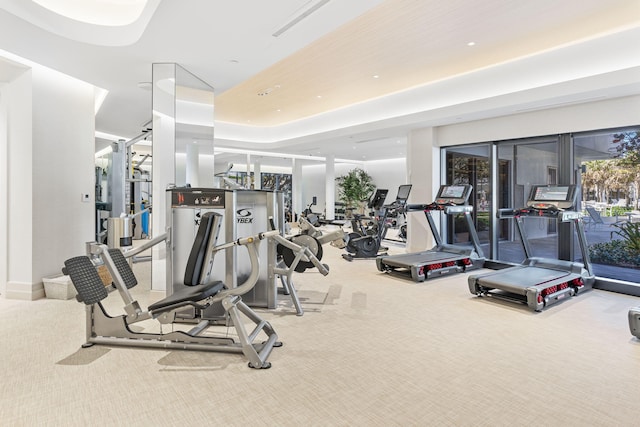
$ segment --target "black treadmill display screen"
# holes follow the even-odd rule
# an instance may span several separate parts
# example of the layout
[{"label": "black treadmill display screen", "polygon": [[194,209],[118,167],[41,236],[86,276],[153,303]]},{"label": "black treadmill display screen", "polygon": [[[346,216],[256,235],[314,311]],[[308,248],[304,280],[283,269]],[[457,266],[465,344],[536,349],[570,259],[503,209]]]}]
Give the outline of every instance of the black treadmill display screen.
[{"label": "black treadmill display screen", "polygon": [[540,186],[536,188],[534,199],[536,201],[569,201],[569,186]]},{"label": "black treadmill display screen", "polygon": [[444,187],[440,195],[441,198],[454,198],[458,199],[459,198],[463,198],[466,187],[464,186],[448,186]]},{"label": "black treadmill display screen", "polygon": [[406,185],[401,185],[398,190],[398,192],[396,198],[397,201],[401,201],[406,202],[409,196],[412,187],[411,183]]}]

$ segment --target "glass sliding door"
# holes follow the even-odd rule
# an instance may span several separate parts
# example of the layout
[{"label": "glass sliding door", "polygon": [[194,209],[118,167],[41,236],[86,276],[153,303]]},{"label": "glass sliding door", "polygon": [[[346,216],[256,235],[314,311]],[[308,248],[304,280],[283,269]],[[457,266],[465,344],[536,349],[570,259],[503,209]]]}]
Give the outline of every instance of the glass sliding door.
[{"label": "glass sliding door", "polygon": [[574,159],[580,173],[578,177],[582,185],[582,210],[585,222],[586,234],[591,259],[596,277],[640,283],[640,144],[639,127],[574,134]]},{"label": "glass sliding door", "polygon": [[[499,162],[499,180],[498,187],[501,197],[498,208],[520,208],[524,206],[528,198],[531,187],[537,184],[556,184],[558,166],[557,143],[556,138],[540,138],[499,142],[497,151]],[[534,256],[557,258],[557,232],[555,224],[551,224],[549,219],[543,218],[525,218],[524,223],[524,228],[533,252]],[[501,261],[513,263],[519,263],[524,260],[525,256],[520,237],[516,229],[515,220],[511,219],[499,219],[498,252],[493,258]]]},{"label": "glass sliding door", "polygon": [[[446,148],[446,157],[445,180],[447,185],[464,184],[472,184],[473,190],[469,202],[474,208],[472,215],[473,221],[483,248],[489,244],[489,218],[491,202],[490,168],[489,157],[489,146],[484,143],[472,146]],[[448,218],[445,237],[448,242],[466,244],[470,243],[467,226],[462,215],[452,218]]]}]

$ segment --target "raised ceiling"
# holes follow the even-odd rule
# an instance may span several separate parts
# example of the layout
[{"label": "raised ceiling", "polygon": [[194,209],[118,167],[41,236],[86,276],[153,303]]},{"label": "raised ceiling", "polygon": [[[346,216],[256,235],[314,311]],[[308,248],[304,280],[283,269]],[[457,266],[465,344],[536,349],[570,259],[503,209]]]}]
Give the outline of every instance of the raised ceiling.
[{"label": "raised ceiling", "polygon": [[259,126],[276,126],[447,78],[538,53],[626,26],[637,25],[640,18],[639,2],[625,0],[536,1],[418,0],[388,0],[223,93],[217,99],[217,120]]},{"label": "raised ceiling", "polygon": [[[453,107],[486,98],[487,94],[464,97],[464,93],[478,91],[477,86],[496,86],[496,94],[514,92],[640,65],[640,51],[627,42],[616,45],[615,35],[640,28],[640,0],[348,0],[280,0],[276,2],[249,0],[226,2],[203,0],[151,2],[156,6],[139,38],[117,47],[95,43],[91,35],[66,37],[38,26],[35,18],[31,20],[15,13],[15,8],[30,2],[19,0],[0,0],[0,36],[4,50],[73,76],[110,91],[96,118],[96,130],[128,139],[137,135],[151,116],[151,92],[139,88],[140,83],[150,81],[152,62],[177,62],[216,88],[216,145],[254,148],[304,154],[325,155],[363,160],[397,157],[407,128],[477,119],[490,114],[505,114],[506,109],[492,108],[489,101],[473,110]],[[575,62],[575,70],[560,69],[552,53],[607,36],[620,51],[614,63],[603,64],[598,56]],[[511,73],[505,64],[525,64],[533,58],[539,58],[531,75],[553,74],[539,80]],[[309,9],[314,11],[277,37],[272,34]],[[509,112],[535,107],[535,99],[521,100]],[[484,80],[471,77],[502,66],[504,71]],[[499,87],[519,78],[530,78],[529,86]],[[581,102],[581,97],[556,97],[549,103]],[[426,118],[421,113],[429,109],[439,112]],[[585,92],[582,100],[596,95]]]}]

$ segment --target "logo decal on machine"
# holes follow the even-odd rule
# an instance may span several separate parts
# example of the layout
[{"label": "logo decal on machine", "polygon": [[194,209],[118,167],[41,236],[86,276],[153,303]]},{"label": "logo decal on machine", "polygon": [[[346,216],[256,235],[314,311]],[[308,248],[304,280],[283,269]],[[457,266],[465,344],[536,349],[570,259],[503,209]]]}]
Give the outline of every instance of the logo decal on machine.
[{"label": "logo decal on machine", "polygon": [[240,209],[236,211],[237,219],[237,223],[252,223],[253,221],[252,212],[248,209]]}]

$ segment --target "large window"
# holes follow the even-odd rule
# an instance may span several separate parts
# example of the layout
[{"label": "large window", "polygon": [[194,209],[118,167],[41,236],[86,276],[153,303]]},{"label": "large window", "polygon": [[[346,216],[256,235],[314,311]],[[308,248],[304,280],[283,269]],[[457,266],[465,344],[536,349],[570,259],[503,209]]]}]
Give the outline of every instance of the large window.
[{"label": "large window", "polygon": [[579,168],[582,187],[582,211],[585,215],[586,235],[592,262],[596,276],[640,283],[640,210],[638,192],[640,185],[640,150],[638,135],[640,128],[630,128],[611,131],[579,134],[574,135],[575,152],[575,163]]},{"label": "large window", "polygon": [[[640,127],[570,135],[566,134],[545,137],[477,144],[444,148],[443,181],[448,184],[464,183],[473,185],[474,220],[486,255],[498,262],[519,263],[524,259],[524,251],[513,219],[497,219],[497,210],[501,208],[517,208],[525,206],[532,184],[577,183],[581,191],[580,202],[576,209],[583,214],[587,244],[595,274],[599,282],[606,283],[619,281],[640,283]],[[555,220],[529,217],[524,220],[525,230],[534,256],[567,259],[583,261],[572,226],[559,226]],[[454,221],[448,221],[445,229],[449,241],[464,242],[464,230]]]}]

